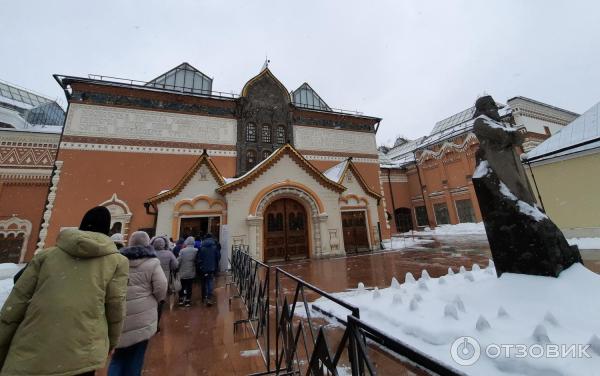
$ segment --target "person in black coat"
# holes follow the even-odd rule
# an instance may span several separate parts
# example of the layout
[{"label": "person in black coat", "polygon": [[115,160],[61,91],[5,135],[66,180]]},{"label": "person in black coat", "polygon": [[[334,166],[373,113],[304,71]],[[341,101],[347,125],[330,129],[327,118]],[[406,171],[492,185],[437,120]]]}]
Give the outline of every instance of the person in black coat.
[{"label": "person in black coat", "polygon": [[220,250],[221,248],[220,244],[214,239],[210,233],[208,233],[202,243],[202,244],[197,255],[197,270],[200,275],[200,279],[202,294],[202,298],[206,305],[210,305],[214,304],[213,295],[214,281],[214,277],[218,269],[221,256]]}]

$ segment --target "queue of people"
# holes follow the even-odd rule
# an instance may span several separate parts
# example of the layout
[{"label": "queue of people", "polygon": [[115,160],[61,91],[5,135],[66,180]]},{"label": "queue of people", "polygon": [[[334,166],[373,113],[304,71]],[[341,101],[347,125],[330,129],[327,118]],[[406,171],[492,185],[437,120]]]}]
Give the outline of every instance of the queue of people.
[{"label": "queue of people", "polygon": [[111,217],[106,207],[95,207],[85,214],[78,229],[66,229],[60,232],[55,246],[38,253],[15,279],[15,284],[0,313],[0,375],[94,375],[96,370],[103,368],[109,358],[108,376],[141,375],[145,353],[150,339],[158,332],[161,313],[169,294],[179,294],[179,305],[190,307],[192,302],[192,288],[195,279],[199,278],[203,303],[212,306],[214,278],[220,258],[220,244],[208,234],[204,239],[186,238],[171,249],[172,242],[165,236],[151,237],[144,231],[134,232],[126,243],[120,234],[109,237]]}]

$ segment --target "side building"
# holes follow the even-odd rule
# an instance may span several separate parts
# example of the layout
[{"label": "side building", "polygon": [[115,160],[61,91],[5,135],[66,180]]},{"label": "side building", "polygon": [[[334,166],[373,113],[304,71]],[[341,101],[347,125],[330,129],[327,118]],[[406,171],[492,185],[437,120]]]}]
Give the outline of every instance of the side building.
[{"label": "side building", "polygon": [[[478,149],[478,141],[473,131],[473,116],[475,109],[471,107],[436,123],[429,135],[413,140],[398,138],[392,148],[380,147],[381,179],[386,206],[386,214],[391,233],[400,233],[415,229],[446,224],[455,224],[469,222],[480,222],[482,219],[471,178],[476,165],[475,154]],[[498,104],[503,121],[508,125],[517,129],[525,136],[521,153],[529,151],[576,118],[578,114],[523,97],[515,97],[508,100],[506,105]]]},{"label": "side building", "polygon": [[600,184],[600,103],[597,103],[568,125],[525,155],[525,163],[532,187],[536,190],[539,203],[567,237],[600,237],[600,199],[598,199],[598,188]]},{"label": "side building", "polygon": [[325,256],[378,248],[381,238],[388,238],[381,197],[380,172],[375,136],[381,119],[333,109],[306,83],[290,93],[266,66],[244,85],[239,96],[212,91],[213,80],[186,62],[150,81],[140,82],[93,76],[86,77],[55,76],[67,95],[69,106],[40,237],[40,248],[53,244],[61,229],[76,226],[86,210],[95,205],[105,205],[112,213],[111,233],[121,233],[126,239],[131,232],[140,229],[177,238],[210,232],[219,237],[226,250],[233,244],[247,244],[255,256],[265,261]]},{"label": "side building", "polygon": [[0,80],[0,263],[7,262],[17,263],[27,261],[33,256],[39,234],[44,208],[50,185],[50,179],[65,117],[65,111],[56,101],[31,91]]}]

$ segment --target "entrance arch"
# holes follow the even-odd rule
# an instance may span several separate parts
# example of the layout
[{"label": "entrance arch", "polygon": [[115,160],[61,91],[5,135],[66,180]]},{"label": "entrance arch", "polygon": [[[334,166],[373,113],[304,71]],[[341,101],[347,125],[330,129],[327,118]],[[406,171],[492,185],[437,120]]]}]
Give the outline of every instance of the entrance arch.
[{"label": "entrance arch", "polygon": [[286,181],[274,184],[260,192],[255,198],[251,206],[249,215],[247,221],[249,228],[249,242],[250,248],[256,250],[255,257],[264,261],[266,260],[265,245],[265,223],[264,214],[271,203],[282,198],[288,198],[294,200],[304,207],[306,213],[307,243],[307,253],[305,257],[318,257],[322,255],[323,247],[328,245],[323,243],[322,234],[327,234],[326,224],[328,216],[324,211],[324,207],[316,194],[307,187],[299,183],[286,180]]},{"label": "entrance arch", "polygon": [[264,249],[264,257],[265,261],[280,261],[307,258],[309,257],[308,242],[308,220],[306,210],[302,204],[294,199],[290,198],[280,198],[271,202],[266,209],[263,215]]}]

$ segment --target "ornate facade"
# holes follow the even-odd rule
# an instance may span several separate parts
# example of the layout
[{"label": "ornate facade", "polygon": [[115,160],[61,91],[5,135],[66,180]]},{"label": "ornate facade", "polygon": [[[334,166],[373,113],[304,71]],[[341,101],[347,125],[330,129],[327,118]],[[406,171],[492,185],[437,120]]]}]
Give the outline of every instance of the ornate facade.
[{"label": "ornate facade", "polygon": [[[39,235],[33,233],[26,259],[37,249],[52,246],[61,229],[77,226],[85,211],[96,204],[108,207],[112,214],[111,233],[129,234],[139,229],[176,238],[210,232],[219,237],[226,250],[233,244],[247,244],[256,256],[267,261],[343,254],[378,248],[380,240],[389,236],[384,218],[375,135],[380,119],[330,109],[307,83],[290,93],[267,67],[244,85],[240,96],[213,92],[205,75],[185,63],[147,83],[121,82],[66,76],[55,76],[67,95],[69,107],[56,158],[47,161],[49,172],[55,166],[51,180],[48,173],[45,182],[46,193],[41,201],[36,223],[41,223]],[[36,160],[44,160],[39,152]]]}]

